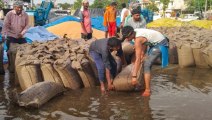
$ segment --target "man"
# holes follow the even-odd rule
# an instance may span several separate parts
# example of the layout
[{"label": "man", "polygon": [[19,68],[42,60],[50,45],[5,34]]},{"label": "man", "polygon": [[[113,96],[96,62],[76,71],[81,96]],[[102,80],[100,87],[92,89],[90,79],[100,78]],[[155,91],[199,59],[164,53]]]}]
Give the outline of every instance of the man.
[{"label": "man", "polygon": [[[25,32],[26,32],[29,27],[29,21],[28,16],[23,10],[23,2],[19,1],[18,1],[14,3],[14,9],[8,12],[5,18],[4,23],[2,30],[2,40],[5,41],[6,39],[7,52],[10,49],[10,43],[16,43],[21,44],[26,43],[26,39],[24,37]],[[9,54],[7,53],[8,59],[9,59],[8,63],[9,67],[7,68],[11,68],[11,63]],[[13,73],[13,69],[9,69],[11,73],[12,71]]]},{"label": "man", "polygon": [[[139,28],[146,28],[146,22],[142,15],[141,14],[140,9],[137,8],[139,7],[132,9],[131,13],[131,17],[127,17],[125,22],[124,26],[130,26],[134,28],[134,29]],[[132,56],[134,55],[134,51],[132,51],[133,47],[134,41],[130,41],[132,42],[123,42],[123,50],[125,54],[125,57],[128,63],[132,62],[131,61]],[[130,47],[131,49],[131,50],[129,49]]]},{"label": "man", "polygon": [[141,14],[141,11],[138,9],[133,9],[131,12],[132,17],[130,17],[126,18],[126,20],[124,26],[130,26],[134,28],[134,29],[139,28],[146,28],[146,21]]},{"label": "man", "polygon": [[108,8],[106,10],[104,16],[104,26],[108,29],[109,37],[114,37],[116,34],[116,23],[117,9],[116,11],[117,4],[116,2],[112,2]]},{"label": "man", "polygon": [[26,39],[23,37],[25,33],[29,27],[29,21],[27,13],[26,14],[23,10],[23,2],[19,1],[18,1],[14,3],[14,9],[8,12],[5,18],[4,23],[2,30],[3,41],[7,39],[6,43],[8,51],[10,47],[10,43],[17,43],[21,44],[26,43]]},{"label": "man", "polygon": [[[123,36],[127,41],[131,41],[133,38],[135,41],[135,46],[134,44],[135,50],[135,57],[134,66],[132,72],[132,84],[135,85],[137,84],[137,75],[138,71],[141,66],[142,62],[143,64],[144,72],[145,90],[142,95],[143,96],[150,96],[150,90],[151,68],[154,61],[155,60],[159,57],[162,57],[162,67],[166,67],[168,64],[168,41],[164,35],[157,31],[149,29],[133,29],[133,27],[129,26],[125,26],[122,31]],[[146,57],[145,54],[147,50],[147,46],[151,47],[150,48]]]},{"label": "man", "polygon": [[82,3],[82,7],[80,12],[80,16],[79,14],[80,18],[82,31],[81,32],[81,38],[87,40],[91,39],[92,37],[92,29],[91,24],[90,13],[88,9],[89,5],[89,1],[87,0],[83,0]]},{"label": "man", "polygon": [[106,92],[104,83],[105,77],[106,76],[107,81],[108,85],[108,89],[111,90],[113,89],[112,79],[116,76],[117,70],[117,64],[111,54],[111,52],[116,51],[117,51],[117,55],[121,57],[122,59],[122,63],[125,63],[123,57],[123,53],[121,47],[121,41],[118,39],[114,37],[112,37],[108,39],[103,39],[97,40],[91,43],[89,50],[89,52],[95,63],[97,68],[99,81],[100,81],[101,88],[101,92],[104,93]]},{"label": "man", "polygon": [[121,12],[121,21],[120,28],[123,28],[125,22],[125,18],[129,15],[130,15],[130,11],[126,8],[126,3],[122,3],[122,8],[123,8]]}]

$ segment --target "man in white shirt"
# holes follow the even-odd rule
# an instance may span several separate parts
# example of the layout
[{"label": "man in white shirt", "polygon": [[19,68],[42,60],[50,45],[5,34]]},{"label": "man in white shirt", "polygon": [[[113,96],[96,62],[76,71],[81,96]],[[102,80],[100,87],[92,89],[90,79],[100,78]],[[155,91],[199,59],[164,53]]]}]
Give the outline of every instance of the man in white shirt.
[{"label": "man in white shirt", "polygon": [[[138,84],[137,81],[137,74],[139,71],[139,69],[142,65],[143,62],[144,76],[145,86],[145,90],[142,94],[142,96],[150,96],[151,94],[150,90],[151,70],[152,65],[155,60],[159,57],[163,58],[162,59],[162,66],[163,68],[167,66],[168,64],[168,40],[164,35],[157,31],[149,29],[141,29],[143,28],[137,29],[132,29],[134,28],[130,26],[126,26],[122,29],[123,39],[130,41],[135,40],[135,46],[134,44],[135,50],[135,61],[133,61],[134,65],[132,72],[132,84],[134,85]],[[150,49],[149,49],[147,53],[147,47],[148,45]]]}]

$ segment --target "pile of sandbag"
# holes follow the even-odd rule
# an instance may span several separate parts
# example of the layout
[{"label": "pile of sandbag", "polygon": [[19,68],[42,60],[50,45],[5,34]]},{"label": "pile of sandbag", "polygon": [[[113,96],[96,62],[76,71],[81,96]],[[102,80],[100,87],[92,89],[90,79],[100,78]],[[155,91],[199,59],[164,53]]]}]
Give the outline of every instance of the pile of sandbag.
[{"label": "pile of sandbag", "polygon": [[178,63],[179,61],[179,66],[182,67],[186,67],[195,66],[201,68],[210,68],[212,67],[211,62],[212,64],[211,54],[212,56],[212,37],[211,30],[195,27],[189,26],[185,26],[187,27],[177,27],[169,28],[167,27],[151,28],[159,31],[168,37],[170,41],[170,45],[169,52],[170,63]]},{"label": "pile of sandbag", "polygon": [[86,41],[81,39],[80,40],[62,39],[57,39],[59,40],[50,41],[42,43],[35,42],[31,44],[24,44],[18,47],[16,56],[15,65],[17,77],[18,80],[22,89],[24,90],[30,87],[36,83],[43,81],[48,81],[55,82],[62,85],[67,88],[76,89],[81,88],[84,84],[84,87],[92,87],[96,85],[96,79],[94,71],[95,68],[91,66],[92,62],[89,58],[88,51],[90,44],[93,40]]}]

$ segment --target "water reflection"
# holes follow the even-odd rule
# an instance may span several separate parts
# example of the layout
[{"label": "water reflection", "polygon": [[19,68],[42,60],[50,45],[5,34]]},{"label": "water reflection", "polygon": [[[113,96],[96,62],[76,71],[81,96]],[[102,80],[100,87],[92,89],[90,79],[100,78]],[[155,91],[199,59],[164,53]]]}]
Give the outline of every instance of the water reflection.
[{"label": "water reflection", "polygon": [[[160,69],[153,72],[154,74],[151,82],[152,88],[152,96],[148,98],[149,97],[141,97],[139,92],[135,93],[129,92],[111,92],[106,95],[101,95],[98,87],[91,89],[87,88],[78,90],[65,92],[64,95],[58,96],[47,103],[39,109],[27,109],[20,107],[13,103],[11,101],[10,95],[11,91],[14,87],[11,83],[13,80],[13,75],[9,75],[7,72],[5,76],[0,76],[0,119],[18,119],[29,120],[27,119],[36,120],[153,120],[157,119],[161,120],[165,119],[169,119],[173,120],[177,119],[184,119],[188,120],[199,119],[209,120],[212,119],[211,111],[212,103],[211,101],[212,97],[212,71],[208,69],[198,69],[194,68],[178,69],[178,67],[169,67],[168,69],[162,70]],[[199,111],[202,111],[200,116]]]}]

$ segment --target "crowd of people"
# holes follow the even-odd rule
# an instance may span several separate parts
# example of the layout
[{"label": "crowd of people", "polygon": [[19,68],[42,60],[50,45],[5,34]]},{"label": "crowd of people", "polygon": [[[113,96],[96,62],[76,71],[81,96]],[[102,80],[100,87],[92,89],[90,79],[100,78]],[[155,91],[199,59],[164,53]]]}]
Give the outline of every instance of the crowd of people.
[{"label": "crowd of people", "polygon": [[[138,85],[137,75],[141,66],[144,70],[145,89],[142,93],[143,96],[150,96],[151,94],[150,86],[151,72],[151,68],[154,60],[162,55],[162,63],[164,67],[168,65],[167,59],[163,56],[168,56],[168,39],[164,35],[159,32],[154,30],[146,29],[146,23],[145,19],[142,15],[138,4],[131,3],[128,9],[126,3],[121,4],[122,8],[121,15],[121,24],[118,28],[122,29],[120,32],[121,36],[117,36],[117,25],[116,26],[117,8],[118,4],[116,2],[112,2],[110,5],[105,8],[104,13],[104,19],[103,24],[105,28],[105,34],[104,38],[95,41],[91,43],[89,53],[95,62],[97,68],[99,81],[100,81],[100,90],[104,93],[108,90],[114,90],[113,81],[114,77],[118,74],[117,65],[110,52],[117,51],[117,55],[121,58],[123,66],[125,66],[130,63],[126,63],[125,54],[122,49],[122,41],[129,42],[133,46],[134,52],[131,58],[131,62],[134,66],[132,72],[132,85]],[[23,10],[23,2],[15,2],[14,9],[7,14],[4,21],[4,25],[2,31],[2,36],[3,41],[6,40],[7,47],[10,48],[10,43],[20,43],[18,44],[26,43],[26,39],[23,37],[25,33],[29,26],[28,23],[29,23],[28,16]],[[92,34],[91,17],[89,10],[89,0],[82,0],[82,6],[80,10],[81,36],[82,39],[88,40],[92,38]],[[107,90],[106,87],[105,82],[107,82]]]}]

